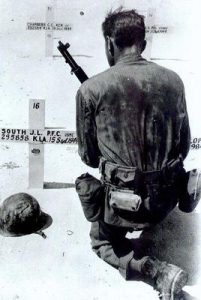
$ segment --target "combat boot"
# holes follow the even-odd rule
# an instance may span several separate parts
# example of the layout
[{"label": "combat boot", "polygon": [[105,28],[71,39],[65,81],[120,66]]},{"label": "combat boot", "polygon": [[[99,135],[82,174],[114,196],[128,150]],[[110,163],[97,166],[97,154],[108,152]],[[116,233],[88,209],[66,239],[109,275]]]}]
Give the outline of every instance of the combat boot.
[{"label": "combat boot", "polygon": [[153,288],[159,292],[159,299],[162,300],[175,300],[179,298],[179,295],[182,289],[185,285],[186,284],[188,279],[188,275],[185,271],[178,267],[172,264],[169,264],[163,261],[159,261],[158,259],[150,257],[148,257],[142,267],[142,274],[146,276],[151,278],[153,281]]}]

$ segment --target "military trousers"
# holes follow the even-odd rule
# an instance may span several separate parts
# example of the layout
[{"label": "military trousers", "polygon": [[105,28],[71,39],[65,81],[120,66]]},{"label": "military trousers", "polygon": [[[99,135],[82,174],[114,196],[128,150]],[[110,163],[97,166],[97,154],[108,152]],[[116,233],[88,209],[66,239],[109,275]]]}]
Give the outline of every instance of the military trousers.
[{"label": "military trousers", "polygon": [[90,235],[92,248],[95,253],[102,259],[113,267],[119,270],[120,274],[127,280],[130,279],[130,273],[129,266],[130,262],[134,257],[134,252],[132,243],[126,236],[127,233],[133,231],[133,229],[126,228],[122,227],[118,227],[113,225],[108,224],[101,220],[102,221],[92,222],[91,227]]}]

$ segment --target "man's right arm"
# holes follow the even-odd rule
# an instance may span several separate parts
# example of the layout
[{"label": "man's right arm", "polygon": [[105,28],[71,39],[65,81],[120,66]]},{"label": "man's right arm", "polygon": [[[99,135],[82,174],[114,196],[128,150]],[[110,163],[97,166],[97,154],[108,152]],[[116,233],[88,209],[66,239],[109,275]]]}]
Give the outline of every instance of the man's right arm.
[{"label": "man's right arm", "polygon": [[94,108],[90,99],[85,99],[83,95],[79,89],[76,96],[76,124],[78,144],[78,152],[83,162],[88,165],[94,168],[97,168],[99,164],[99,158],[101,154],[98,146],[95,119]]}]

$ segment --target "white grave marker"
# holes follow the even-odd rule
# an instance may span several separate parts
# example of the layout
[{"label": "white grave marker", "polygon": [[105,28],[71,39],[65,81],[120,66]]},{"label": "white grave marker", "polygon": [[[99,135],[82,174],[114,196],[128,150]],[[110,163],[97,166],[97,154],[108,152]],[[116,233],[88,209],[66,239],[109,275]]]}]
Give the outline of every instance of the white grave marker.
[{"label": "white grave marker", "polygon": [[[29,143],[29,187],[32,188],[43,188],[44,174],[44,145],[40,143],[36,143],[36,144]],[[45,100],[33,100],[31,99],[29,103],[29,128],[32,128],[40,130],[45,128]]]},{"label": "white grave marker", "polygon": [[45,100],[34,99],[30,99],[29,106],[29,129],[7,128],[0,128],[0,141],[5,142],[16,142],[29,143],[29,188],[68,188],[74,186],[74,184],[66,183],[44,183],[44,143],[55,144],[64,144],[73,145],[77,144],[76,132],[74,131],[59,130],[58,128],[45,128]]}]

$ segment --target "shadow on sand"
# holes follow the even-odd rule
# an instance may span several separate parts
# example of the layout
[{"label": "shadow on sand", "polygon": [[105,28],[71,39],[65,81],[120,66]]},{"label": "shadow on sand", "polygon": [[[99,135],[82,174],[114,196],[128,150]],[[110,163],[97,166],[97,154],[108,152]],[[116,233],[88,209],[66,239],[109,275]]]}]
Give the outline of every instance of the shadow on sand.
[{"label": "shadow on sand", "polygon": [[161,260],[164,260],[168,262],[176,265],[182,268],[188,272],[189,276],[188,285],[195,285],[200,271],[200,234],[200,220],[199,222],[200,215],[194,212],[189,214],[183,213],[177,208],[162,222],[151,229],[144,231],[138,239],[132,239],[134,250],[136,257],[147,255],[154,256]]}]

